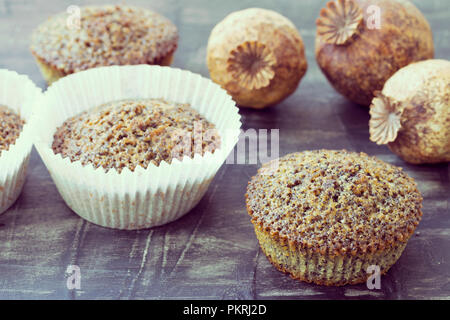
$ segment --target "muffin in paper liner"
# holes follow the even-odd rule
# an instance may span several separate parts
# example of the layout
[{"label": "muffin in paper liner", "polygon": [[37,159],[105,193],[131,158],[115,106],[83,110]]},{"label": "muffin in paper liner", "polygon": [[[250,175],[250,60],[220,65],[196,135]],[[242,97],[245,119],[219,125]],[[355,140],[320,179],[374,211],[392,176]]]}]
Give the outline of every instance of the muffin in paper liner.
[{"label": "muffin in paper liner", "polygon": [[33,105],[37,103],[42,94],[41,89],[36,86],[28,77],[9,70],[0,69],[0,105],[5,106],[19,115],[21,119],[25,121],[21,132],[15,143],[10,145],[8,149],[0,151],[0,214],[4,213],[18,198],[22,190],[26,177],[26,173],[29,161],[29,157],[32,146],[33,114]]},{"label": "muffin in paper liner", "polygon": [[[136,66],[113,66],[96,68],[72,74],[54,83],[44,95],[39,114],[36,118],[36,134],[35,145],[59,191],[68,206],[83,218],[93,223],[106,227],[131,230],[159,226],[177,219],[191,210],[201,199],[215,175],[237,142],[241,125],[238,109],[232,99],[225,91],[208,79],[188,71],[167,67],[138,65]],[[215,125],[221,138],[221,147],[212,153],[207,151],[204,155],[195,154],[193,158],[184,156],[182,160],[173,159],[170,164],[164,161],[157,166],[151,164],[145,169],[138,165],[133,172],[126,167],[119,173],[114,168],[106,172],[102,167],[94,168],[91,164],[83,166],[80,161],[72,161],[59,154],[55,154],[52,148],[53,137],[56,130],[65,120],[86,110],[114,101],[147,98],[162,99],[177,103],[188,103],[210,122]]]}]

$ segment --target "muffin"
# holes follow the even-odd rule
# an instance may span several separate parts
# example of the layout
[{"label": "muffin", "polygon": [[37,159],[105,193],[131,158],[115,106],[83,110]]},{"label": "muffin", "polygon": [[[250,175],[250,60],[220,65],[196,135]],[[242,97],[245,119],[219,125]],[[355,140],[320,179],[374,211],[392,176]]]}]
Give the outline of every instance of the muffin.
[{"label": "muffin", "polygon": [[413,179],[399,168],[362,153],[356,153],[344,151],[317,150],[290,154],[263,165],[249,183],[246,195],[246,205],[262,250],[277,269],[290,274],[293,278],[322,285],[338,285],[355,284],[365,282],[369,275],[366,271],[369,265],[379,265],[381,274],[385,274],[398,259],[419,222],[422,214],[421,209],[422,198]]},{"label": "muffin", "polygon": [[177,29],[171,21],[159,14],[147,9],[124,5],[105,5],[103,6],[91,6],[81,7],[79,26],[75,23],[69,24],[70,16],[65,12],[55,15],[37,27],[32,35],[31,50],[45,79],[49,84],[69,74],[95,67],[113,65],[126,65],[147,64],[170,65],[177,46],[178,36]]},{"label": "muffin", "polygon": [[238,141],[241,123],[237,107],[229,95],[210,80],[188,71],[158,66],[139,65],[135,66],[114,66],[95,68],[68,75],[55,83],[45,92],[40,112],[36,114],[37,127],[35,145],[59,192],[68,206],[81,217],[98,225],[111,228],[133,230],[159,226],[180,218],[194,208],[204,195],[215,175]]},{"label": "muffin", "polygon": [[171,103],[160,99],[143,99],[141,100],[128,100],[111,102],[85,112],[67,120],[56,130],[52,147],[55,154],[61,154],[63,158],[68,157],[72,161],[80,161],[82,165],[92,164],[94,168],[102,167],[107,171],[114,168],[120,173],[125,166],[132,172],[138,165],[146,169],[151,162],[158,167],[163,160],[171,164],[173,157],[181,161],[184,156],[193,157],[196,152],[203,156],[206,150],[213,152],[220,147],[220,138],[214,124],[209,122],[188,104]]},{"label": "muffin", "polygon": [[0,156],[3,150],[8,150],[10,145],[13,145],[19,136],[25,122],[25,121],[20,118],[20,116],[5,106],[0,106]]},{"label": "muffin", "polygon": [[26,174],[32,145],[32,137],[33,123],[32,110],[35,103],[38,103],[41,96],[41,92],[27,76],[18,74],[12,71],[0,69],[0,175],[0,214],[5,212],[14,203],[21,193],[26,178]]}]

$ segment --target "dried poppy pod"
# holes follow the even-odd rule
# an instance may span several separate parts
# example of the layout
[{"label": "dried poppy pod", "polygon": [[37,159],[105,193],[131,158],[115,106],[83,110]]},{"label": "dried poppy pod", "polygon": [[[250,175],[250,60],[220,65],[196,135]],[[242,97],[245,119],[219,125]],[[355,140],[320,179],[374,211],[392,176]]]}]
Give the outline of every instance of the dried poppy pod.
[{"label": "dried poppy pod", "polygon": [[241,106],[256,108],[262,108],[279,102],[294,92],[307,69],[307,65],[302,38],[293,23],[283,16],[273,11],[256,8],[251,8],[232,13],[214,27],[209,38],[207,50],[207,62],[211,78],[215,82],[221,85],[234,99]]},{"label": "dried poppy pod", "polygon": [[387,144],[391,150],[406,161],[412,163],[434,163],[450,161],[450,61],[444,60],[427,60],[411,64],[399,70],[386,82],[382,91],[373,99],[370,111],[371,118],[369,123],[370,129],[370,139],[378,144]]},{"label": "dried poppy pod", "polygon": [[337,91],[351,100],[359,104],[368,106],[372,100],[374,91],[381,90],[386,80],[399,69],[413,62],[434,58],[434,49],[431,29],[427,21],[418,9],[408,1],[404,0],[338,0],[329,2],[320,12],[320,16],[317,21],[315,53],[318,64],[329,81]]}]

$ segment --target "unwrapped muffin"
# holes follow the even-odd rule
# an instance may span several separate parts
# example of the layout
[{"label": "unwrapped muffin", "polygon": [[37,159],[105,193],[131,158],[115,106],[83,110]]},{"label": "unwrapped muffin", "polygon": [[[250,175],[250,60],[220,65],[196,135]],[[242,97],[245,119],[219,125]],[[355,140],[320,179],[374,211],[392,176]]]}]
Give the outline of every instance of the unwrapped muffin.
[{"label": "unwrapped muffin", "polygon": [[44,77],[49,84],[68,74],[95,67],[113,65],[126,65],[147,64],[170,65],[175,51],[177,47],[178,35],[176,26],[166,18],[159,14],[147,9],[124,5],[105,5],[80,7],[79,27],[75,22],[69,23],[69,15],[65,12],[55,15],[37,27],[32,36],[31,49]]},{"label": "unwrapped muffin", "polygon": [[297,279],[323,285],[341,285],[365,282],[369,276],[366,272],[370,265],[377,265],[383,275],[397,261],[420,220],[422,198],[413,179],[399,168],[362,153],[356,153],[344,151],[317,150],[290,154],[265,164],[251,180],[248,185],[246,197],[247,210],[251,217],[261,248],[275,267]]}]

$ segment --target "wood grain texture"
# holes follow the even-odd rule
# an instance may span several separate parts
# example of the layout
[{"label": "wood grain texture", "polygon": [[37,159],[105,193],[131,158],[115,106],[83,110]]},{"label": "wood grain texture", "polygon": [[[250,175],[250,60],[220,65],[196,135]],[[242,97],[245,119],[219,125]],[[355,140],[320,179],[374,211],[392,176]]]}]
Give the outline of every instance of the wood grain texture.
[{"label": "wood grain texture", "polygon": [[[325,1],[308,0],[298,1],[243,0],[235,1],[186,0],[144,1],[126,1],[151,8],[170,18],[179,27],[180,41],[173,65],[208,76],[205,60],[207,40],[212,27],[232,11],[256,6],[276,10],[293,21],[304,39],[309,68],[296,93],[275,107],[261,111],[241,110],[244,128],[280,129],[280,155],[301,150],[323,148],[363,151],[399,166],[416,179],[424,198],[423,219],[400,259],[381,281],[381,290],[368,290],[365,285],[330,288],[297,282],[273,268],[259,249],[245,206],[244,196],[247,182],[259,165],[223,165],[202,201],[188,215],[166,226],[140,231],[119,231],[102,228],[82,220],[65,205],[37,153],[33,151],[26,184],[18,201],[0,219],[0,299],[169,299],[180,298],[203,299],[361,299],[450,299],[450,169],[448,164],[416,166],[406,164],[386,148],[369,142],[368,109],[353,104],[335,92],[321,73],[314,59],[315,20]],[[28,49],[31,30],[51,14],[65,10],[70,4],[80,5],[112,1],[0,0],[0,67],[26,74],[44,89],[45,84]],[[450,59],[450,8],[447,0],[414,1],[432,25],[437,58]],[[72,263],[81,267],[81,290],[67,290],[65,269]]]}]

